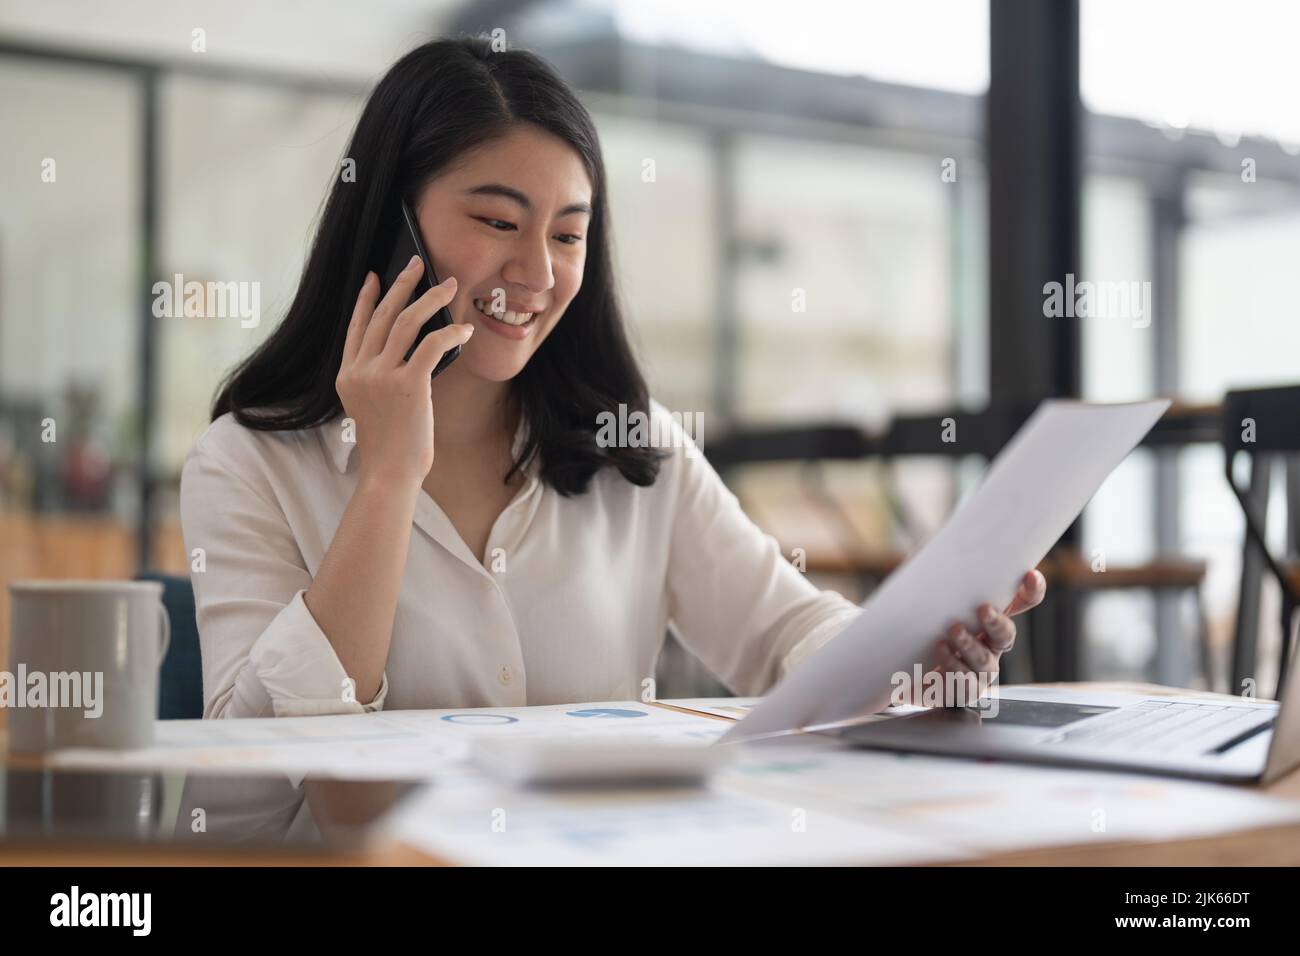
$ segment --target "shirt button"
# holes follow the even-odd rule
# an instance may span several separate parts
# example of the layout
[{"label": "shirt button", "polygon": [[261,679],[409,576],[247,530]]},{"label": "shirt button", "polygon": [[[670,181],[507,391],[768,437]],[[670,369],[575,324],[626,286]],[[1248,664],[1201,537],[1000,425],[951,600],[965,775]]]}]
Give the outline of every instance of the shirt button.
[{"label": "shirt button", "polygon": [[510,667],[506,666],[502,666],[497,677],[502,684],[507,685],[511,683],[513,679],[513,673]]}]

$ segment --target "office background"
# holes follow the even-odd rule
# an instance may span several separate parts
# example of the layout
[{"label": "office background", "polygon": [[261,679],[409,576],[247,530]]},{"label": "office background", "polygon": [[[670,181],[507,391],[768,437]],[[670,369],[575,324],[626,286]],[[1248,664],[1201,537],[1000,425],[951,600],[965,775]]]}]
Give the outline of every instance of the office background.
[{"label": "office background", "polygon": [[[654,394],[672,410],[704,413],[706,451],[757,522],[820,583],[858,599],[936,527],[1039,398],[1057,396],[1113,401],[1167,395],[1179,403],[1167,423],[1111,477],[1052,560],[1052,600],[1030,620],[1006,668],[1013,679],[1135,678],[1237,691],[1248,678],[1269,694],[1276,680],[1284,591],[1246,534],[1243,512],[1224,475],[1223,398],[1230,390],[1300,382],[1300,328],[1291,283],[1300,254],[1300,116],[1293,103],[1300,66],[1291,49],[1300,13],[1288,3],[1076,2],[681,2],[677,0],[371,0],[365,3],[0,1],[0,583],[23,577],[130,577],[146,569],[187,573],[177,516],[178,473],[223,373],[270,332],[292,295],[321,204],[369,86],[408,48],[438,35],[502,31],[507,43],[539,52],[579,89],[597,121],[607,162],[619,284]],[[188,280],[259,283],[261,316],[255,328],[233,318],[154,318],[152,285],[179,272]],[[1082,280],[1151,284],[1148,317],[1046,318],[1042,284],[1070,273]],[[1300,481],[1284,453],[1247,476],[1269,545],[1287,572],[1298,534],[1290,512]],[[664,696],[716,692],[709,675],[674,646],[660,667]],[[45,419],[55,420],[58,440],[42,441]]]}]

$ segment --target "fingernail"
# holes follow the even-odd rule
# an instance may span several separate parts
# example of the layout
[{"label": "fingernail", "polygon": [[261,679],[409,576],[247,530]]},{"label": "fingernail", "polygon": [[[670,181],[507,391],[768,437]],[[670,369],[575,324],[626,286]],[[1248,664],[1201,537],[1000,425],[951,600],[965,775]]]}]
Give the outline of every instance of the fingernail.
[{"label": "fingernail", "polygon": [[991,607],[984,612],[983,619],[983,623],[987,626],[992,626],[996,620],[996,616]]},{"label": "fingernail", "polygon": [[415,266],[420,262],[420,258],[418,254],[412,256],[405,268],[409,270]]},{"label": "fingernail", "polygon": [[457,279],[453,276],[449,276],[442,281],[441,285],[451,287],[457,286]]},{"label": "fingernail", "polygon": [[469,323],[465,323],[461,326],[465,329],[465,339],[467,339],[473,334],[475,330],[475,326]]}]

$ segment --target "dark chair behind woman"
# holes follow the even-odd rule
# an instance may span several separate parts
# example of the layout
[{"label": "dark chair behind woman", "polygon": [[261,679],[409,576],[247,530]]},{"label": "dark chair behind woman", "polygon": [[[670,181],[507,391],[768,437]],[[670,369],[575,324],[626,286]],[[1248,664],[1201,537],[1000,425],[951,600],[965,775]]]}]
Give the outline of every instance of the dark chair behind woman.
[{"label": "dark chair behind woman", "polygon": [[157,581],[163,584],[163,602],[169,617],[171,629],[170,645],[160,672],[158,712],[159,719],[197,719],[203,716],[202,672],[194,593],[188,578],[152,572],[137,574],[137,580]]},{"label": "dark chair behind woman", "polygon": [[[1232,690],[1239,693],[1246,679],[1254,679],[1256,671],[1261,571],[1265,568],[1277,579],[1282,597],[1279,666],[1275,698],[1281,694],[1290,654],[1294,615],[1300,604],[1300,564],[1294,560],[1300,545],[1300,385],[1228,392],[1223,401],[1222,432],[1226,478],[1245,516],[1242,577],[1232,661]],[[1270,550],[1266,538],[1271,473],[1275,464],[1281,464],[1285,473],[1287,533],[1284,553],[1278,556]],[[1248,455],[1251,467],[1247,488],[1241,486],[1234,475],[1234,464],[1239,454]]]}]

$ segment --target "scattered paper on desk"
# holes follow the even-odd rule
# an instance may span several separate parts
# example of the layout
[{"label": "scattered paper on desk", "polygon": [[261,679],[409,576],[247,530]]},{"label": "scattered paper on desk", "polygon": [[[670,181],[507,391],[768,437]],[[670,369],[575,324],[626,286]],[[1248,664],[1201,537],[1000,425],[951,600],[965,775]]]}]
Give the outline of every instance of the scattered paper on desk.
[{"label": "scattered paper on desk", "polygon": [[660,789],[637,791],[541,791],[477,786],[447,791],[436,786],[401,806],[385,828],[386,835],[446,862],[471,865],[608,866],[885,864],[959,858],[963,852],[868,821],[857,821],[782,801],[714,793],[704,788]]},{"label": "scattered paper on desk", "polygon": [[[476,771],[466,761],[472,741],[483,737],[640,738],[707,746],[732,724],[713,717],[631,702],[603,702],[545,707],[400,711],[321,717],[159,722],[155,746],[136,751],[66,750],[50,757],[55,766],[285,774],[296,784],[306,774],[352,778],[433,779],[435,785],[394,822],[399,836],[439,858],[466,863],[558,863],[803,864],[936,862],[991,852],[1123,840],[1170,840],[1300,821],[1300,802],[1283,801],[1252,789],[1115,772],[1027,766],[1014,763],[907,755],[851,748],[830,735],[798,734],[736,744],[731,765],[719,771],[707,786],[695,789],[546,792],[503,788]],[[497,809],[505,812],[505,832],[491,829]]]},{"label": "scattered paper on desk", "polygon": [[996,761],[932,757],[850,748],[831,738],[803,735],[739,745],[733,764],[721,770],[713,782],[717,791],[796,801],[833,813],[901,829],[930,842],[976,853],[1105,842],[1186,838],[1300,821],[1300,802],[1282,800],[1248,788],[1118,772],[1032,766]]},{"label": "scattered paper on desk", "polygon": [[284,773],[299,778],[307,774],[374,779],[426,778],[453,770],[463,762],[468,749],[464,743],[421,734],[388,720],[384,713],[225,720],[181,720],[157,722],[154,745],[132,750],[82,748],[57,751],[47,758],[53,766],[84,769],[170,769],[239,774]]},{"label": "scattered paper on desk", "polygon": [[656,703],[717,717],[722,717],[733,721],[743,718],[762,699],[758,697],[730,698],[720,697],[718,698],[693,698],[660,700]]},{"label": "scattered paper on desk", "polygon": [[[758,697],[748,698],[698,698],[661,700],[656,703],[711,716],[724,718],[731,721],[740,721],[763,699]],[[866,723],[925,710],[922,706],[906,704],[888,706],[878,713],[854,719],[845,723]]]},{"label": "scattered paper on desk", "polygon": [[599,702],[523,707],[390,711],[385,716],[404,727],[422,733],[433,734],[445,739],[464,739],[483,735],[519,737],[535,736],[627,738],[707,745],[718,739],[729,726],[716,719],[698,714],[685,713],[634,701]]},{"label": "scattered paper on desk", "polygon": [[714,718],[626,701],[531,707],[391,711],[362,714],[301,717],[158,721],[154,745],[136,750],[70,749],[50,755],[52,765],[78,768],[201,769],[216,772],[289,772],[365,778],[422,779],[458,772],[468,757],[470,741],[479,736],[631,738],[706,746],[718,739],[728,726]]},{"label": "scattered paper on desk", "polygon": [[1118,405],[1045,401],[992,464],[979,487],[966,498],[939,532],[880,586],[843,630],[782,680],[746,717],[727,731],[727,741],[826,725],[881,710],[890,699],[892,676],[928,659],[931,647],[954,620],[972,621],[976,606],[986,602],[1006,607],[1025,572],[1041,561],[1107,477],[1145,435],[1170,403],[1165,400]]}]

